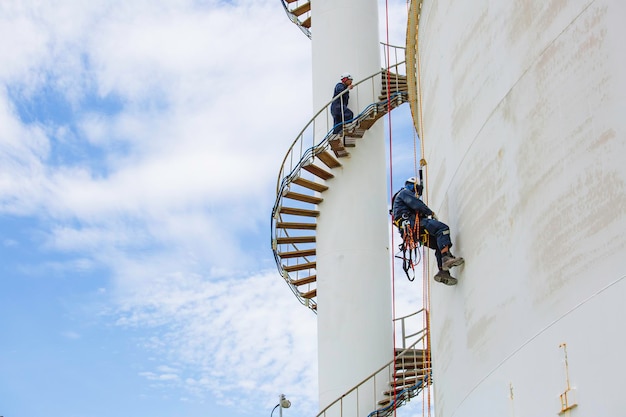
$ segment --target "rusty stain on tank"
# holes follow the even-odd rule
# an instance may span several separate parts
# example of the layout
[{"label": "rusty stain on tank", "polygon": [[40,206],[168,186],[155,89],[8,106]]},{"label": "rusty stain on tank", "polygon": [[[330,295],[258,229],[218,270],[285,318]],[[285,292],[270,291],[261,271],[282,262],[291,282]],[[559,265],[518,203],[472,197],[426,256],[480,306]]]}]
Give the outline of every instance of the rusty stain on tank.
[{"label": "rusty stain on tank", "polygon": [[468,323],[467,336],[467,346],[474,352],[481,352],[481,346],[484,346],[488,344],[490,338],[497,337],[500,335],[494,334],[493,327],[497,324],[495,315],[484,315],[479,319],[472,323]]}]

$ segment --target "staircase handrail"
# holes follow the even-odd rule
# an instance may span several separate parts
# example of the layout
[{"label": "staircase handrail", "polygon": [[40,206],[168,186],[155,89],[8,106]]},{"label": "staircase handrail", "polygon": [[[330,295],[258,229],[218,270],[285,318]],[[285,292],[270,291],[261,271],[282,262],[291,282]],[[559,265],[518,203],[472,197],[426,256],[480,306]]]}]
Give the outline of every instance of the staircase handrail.
[{"label": "staircase handrail", "polygon": [[[284,187],[285,180],[296,177],[295,172],[301,169],[303,165],[307,163],[314,156],[330,147],[329,141],[333,135],[333,130],[335,126],[333,126],[319,143],[308,148],[302,153],[300,159],[292,169],[290,173],[277,182],[277,196]],[[398,92],[391,94],[390,98],[382,101],[375,102],[367,106],[364,110],[351,120],[346,120],[343,124],[349,125],[353,124],[365,116],[369,115],[371,109],[377,106],[384,105],[403,93]],[[345,92],[340,93],[336,98],[341,97]],[[373,75],[373,77],[384,71],[378,73]],[[331,101],[325,108],[333,102]],[[283,163],[286,161],[286,157]],[[307,127],[311,124],[309,123]]]},{"label": "staircase handrail", "polygon": [[[304,134],[311,125],[314,124],[319,115],[328,109],[333,102],[349,92],[358,93],[358,86],[367,81],[373,81],[374,77],[390,71],[391,68],[397,68],[405,64],[405,60],[404,61],[394,64],[371,75],[354,84],[351,90],[345,90],[330,100],[316,113],[299,133],[294,140],[288,150],[281,164],[277,184],[277,194],[280,188],[281,175],[284,171],[285,163],[297,144],[304,136]],[[333,135],[331,128],[318,145],[313,145],[304,152],[312,151],[317,147],[327,144],[329,136]],[[389,100],[390,99],[379,102],[372,102],[357,116],[351,121],[355,121],[365,113],[367,109],[371,107]],[[303,158],[302,145],[301,148],[301,157],[299,160],[300,164],[304,160],[305,163],[308,159]],[[283,179],[289,176],[288,175],[283,177]],[[349,123],[350,121],[345,121],[345,123]],[[374,95],[376,91],[374,88]]]},{"label": "staircase handrail", "polygon": [[[353,85],[353,90],[360,84],[366,81],[371,80],[376,76],[385,72],[385,71],[390,72],[394,67],[398,75],[400,67],[404,67],[406,77],[406,60],[398,61],[398,51],[402,51],[403,58],[405,55],[405,47],[393,45],[382,42],[380,42],[381,47],[381,51],[385,65],[383,69],[365,78]],[[298,140],[302,138],[307,129],[314,123],[318,116],[330,106],[334,100],[341,96],[350,92],[352,90],[346,90],[332,99],[328,102],[313,116],[296,137],[288,150],[282,162],[277,183],[279,183],[281,175],[284,171],[283,168],[287,159],[290,155]],[[393,51],[394,63],[387,62],[388,58],[391,62],[391,54],[386,53],[390,47]],[[286,9],[286,6],[283,1],[283,5]],[[374,93],[377,90],[373,89]],[[277,192],[278,190],[278,184],[277,185]]]},{"label": "staircase handrail", "polygon": [[421,329],[416,332],[408,334],[406,329],[407,327],[406,323],[408,319],[419,314],[420,313],[426,311],[423,307],[422,309],[404,316],[395,318],[392,320],[395,322],[400,322],[401,338],[402,344],[402,348],[405,349],[406,347],[407,341],[411,338],[418,336],[426,331],[426,327]]},{"label": "staircase handrail", "polygon": [[[385,62],[384,67],[390,67],[393,65],[389,62],[399,62],[398,55],[398,51],[400,51],[405,61],[408,61],[408,57],[406,55],[406,46],[393,45],[385,42],[380,42],[382,57],[382,62]],[[393,59],[391,58],[393,54]],[[393,51],[393,53],[390,52]]]}]

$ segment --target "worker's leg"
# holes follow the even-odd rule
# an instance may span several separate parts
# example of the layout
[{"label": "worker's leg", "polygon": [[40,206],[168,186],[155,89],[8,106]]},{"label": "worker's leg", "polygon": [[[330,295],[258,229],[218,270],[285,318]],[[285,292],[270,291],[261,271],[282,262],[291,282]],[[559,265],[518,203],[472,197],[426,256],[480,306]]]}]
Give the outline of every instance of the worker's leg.
[{"label": "worker's leg", "polygon": [[426,234],[425,242],[423,242],[424,245],[429,248],[435,250],[435,254],[437,262],[437,265],[440,270],[442,269],[442,255],[437,245],[437,242],[434,236],[429,234]]},{"label": "worker's leg", "polygon": [[342,118],[341,113],[337,112],[338,113],[333,112],[332,114],[333,118],[333,124],[334,128],[333,129],[333,133],[337,134],[341,132],[342,128],[341,123],[342,125]]},{"label": "worker's leg", "polygon": [[348,108],[344,108],[344,121],[346,122],[352,120],[354,117],[353,111]]},{"label": "worker's leg", "polygon": [[420,226],[424,228],[431,236],[431,240],[433,240],[433,236],[437,247],[441,253],[445,253],[452,245],[450,237],[450,231],[447,225],[439,221],[432,219],[422,219],[420,222]]},{"label": "worker's leg", "polygon": [[442,269],[445,271],[452,267],[462,265],[464,262],[463,258],[456,257],[451,253],[450,249],[452,245],[449,227],[445,224],[439,221],[431,219],[422,219],[419,224],[431,234],[435,236],[438,250],[442,258]]},{"label": "worker's leg", "polygon": [[457,283],[457,279],[451,276],[449,271],[443,269],[442,264],[442,256],[441,252],[437,246],[436,239],[430,235],[426,234],[424,245],[431,249],[435,250],[435,255],[437,260],[438,272],[434,276],[434,281],[442,283],[446,285],[454,285]]}]

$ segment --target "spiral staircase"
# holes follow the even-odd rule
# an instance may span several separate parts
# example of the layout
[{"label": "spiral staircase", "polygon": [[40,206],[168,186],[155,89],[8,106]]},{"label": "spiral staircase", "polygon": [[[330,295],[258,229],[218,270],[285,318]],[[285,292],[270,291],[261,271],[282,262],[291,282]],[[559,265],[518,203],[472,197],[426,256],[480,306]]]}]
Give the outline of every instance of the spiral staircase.
[{"label": "spiral staircase", "polygon": [[[316,298],[316,218],[319,214],[317,207],[323,200],[323,193],[332,185],[333,169],[341,167],[341,159],[350,155],[349,148],[357,146],[358,141],[373,124],[390,111],[408,101],[406,77],[385,69],[355,84],[350,94],[356,97],[356,103],[366,100],[367,93],[359,95],[360,89],[380,92],[354,119],[345,122],[338,133],[333,133],[332,117],[329,116],[330,100],[306,126],[293,143],[283,160],[277,185],[277,195],[272,214],[272,247],[276,263],[281,274],[301,303],[315,311],[317,307]],[[321,128],[326,133],[320,143],[314,144],[315,133]],[[379,87],[374,91],[369,84],[373,84]],[[404,65],[402,61],[394,66]],[[312,143],[308,148],[306,143]]]},{"label": "spiral staircase", "polygon": [[[297,136],[284,157],[278,177],[275,203],[272,210],[271,231],[271,243],[276,264],[281,275],[299,301],[315,313],[317,309],[316,240],[316,218],[320,215],[319,204],[323,202],[324,192],[333,186],[334,170],[342,167],[342,158],[350,157],[350,149],[356,147],[367,131],[381,118],[397,107],[409,101],[409,90],[404,59],[404,48],[383,44],[384,69],[353,84],[353,89],[345,92],[350,94],[350,108],[359,112],[353,119],[344,121],[340,126],[334,126],[330,111],[331,100],[318,111]],[[406,318],[401,318],[403,338],[402,348],[395,351],[394,359],[347,392],[319,413],[318,417],[341,415],[360,416],[362,408],[358,405],[350,412],[346,412],[350,397],[363,398],[379,398],[382,391],[383,399],[367,406],[371,411],[367,417],[387,417],[411,398],[419,394],[431,381],[431,370],[426,328],[427,319],[423,319],[418,326],[420,330],[407,337],[404,333]],[[311,34],[311,2],[302,0],[281,0],[289,18],[310,38]],[[420,316],[425,317],[426,313],[421,311],[409,316]],[[385,380],[384,387],[376,384],[381,380]],[[410,337],[416,339],[407,346]]]}]

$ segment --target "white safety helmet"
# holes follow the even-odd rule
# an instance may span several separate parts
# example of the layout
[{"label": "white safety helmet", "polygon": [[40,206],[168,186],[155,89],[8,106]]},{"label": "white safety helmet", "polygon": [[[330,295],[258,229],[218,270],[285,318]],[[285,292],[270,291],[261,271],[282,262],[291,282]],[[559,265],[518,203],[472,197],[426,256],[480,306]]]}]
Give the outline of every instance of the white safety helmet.
[{"label": "white safety helmet", "polygon": [[405,184],[411,183],[416,184],[417,184],[417,180],[416,177],[412,177],[408,178],[405,182]]},{"label": "white safety helmet", "polygon": [[341,74],[340,79],[342,80],[347,78],[348,79],[353,80],[353,79],[350,73],[346,72],[345,72]]}]

